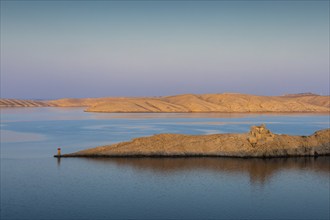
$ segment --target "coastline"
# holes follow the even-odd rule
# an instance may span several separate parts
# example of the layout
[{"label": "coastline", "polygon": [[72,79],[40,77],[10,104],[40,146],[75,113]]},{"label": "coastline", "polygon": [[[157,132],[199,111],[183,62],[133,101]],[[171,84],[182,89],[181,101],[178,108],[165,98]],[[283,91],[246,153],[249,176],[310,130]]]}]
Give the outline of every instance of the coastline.
[{"label": "coastline", "polygon": [[66,155],[68,154],[60,155],[53,155],[53,157],[58,158],[161,158],[166,158],[170,159],[171,158],[175,159],[176,158],[180,159],[185,158],[227,158],[248,159],[266,159],[287,158],[309,158],[326,157],[330,156],[330,152],[326,154],[316,155],[295,155],[269,156],[241,156],[219,155],[210,155],[204,154],[196,155],[198,154],[174,155],[138,155],[140,154],[132,155],[80,155]]}]

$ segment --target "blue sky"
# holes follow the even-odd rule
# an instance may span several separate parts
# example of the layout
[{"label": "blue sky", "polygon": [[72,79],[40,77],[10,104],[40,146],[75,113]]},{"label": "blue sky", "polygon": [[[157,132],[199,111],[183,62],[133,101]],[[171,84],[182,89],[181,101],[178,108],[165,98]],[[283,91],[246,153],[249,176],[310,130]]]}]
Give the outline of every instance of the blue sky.
[{"label": "blue sky", "polygon": [[234,92],[263,95],[280,95],[286,93],[313,92],[321,94],[329,94],[329,1],[1,1],[1,98],[31,98],[50,99],[66,97],[141,96],[171,95],[186,93],[211,93]]}]

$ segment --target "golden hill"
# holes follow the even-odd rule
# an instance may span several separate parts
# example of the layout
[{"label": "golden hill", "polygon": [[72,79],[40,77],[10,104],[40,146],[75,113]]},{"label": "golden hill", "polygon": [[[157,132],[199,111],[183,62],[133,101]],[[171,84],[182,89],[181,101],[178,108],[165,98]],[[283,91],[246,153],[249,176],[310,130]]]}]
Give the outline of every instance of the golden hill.
[{"label": "golden hill", "polygon": [[157,97],[141,97],[133,98],[125,97],[93,98],[71,99],[60,99],[47,102],[49,105],[61,107],[87,107],[85,111],[92,112],[184,112],[257,112],[330,112],[330,97],[311,94],[288,95],[282,96],[260,96],[231,93],[224,93],[222,94],[209,94],[199,95],[189,94],[173,96]]}]

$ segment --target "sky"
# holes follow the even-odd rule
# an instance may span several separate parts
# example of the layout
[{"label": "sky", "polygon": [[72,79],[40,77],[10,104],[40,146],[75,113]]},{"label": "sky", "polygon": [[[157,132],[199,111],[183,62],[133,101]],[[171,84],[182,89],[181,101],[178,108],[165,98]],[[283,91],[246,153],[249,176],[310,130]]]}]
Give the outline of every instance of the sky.
[{"label": "sky", "polygon": [[329,95],[329,1],[294,1],[148,1],[33,1],[1,0],[1,98],[44,99],[120,96],[161,96],[192,93],[197,94],[230,92],[263,95],[280,95],[290,93],[312,92],[325,95]]}]

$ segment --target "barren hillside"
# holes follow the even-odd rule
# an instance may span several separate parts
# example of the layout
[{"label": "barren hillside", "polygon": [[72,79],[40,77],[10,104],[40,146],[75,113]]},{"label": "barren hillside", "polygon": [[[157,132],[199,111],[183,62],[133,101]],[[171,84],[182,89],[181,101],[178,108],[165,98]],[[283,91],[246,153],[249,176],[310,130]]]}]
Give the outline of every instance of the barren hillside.
[{"label": "barren hillside", "polygon": [[245,113],[250,112],[330,112],[330,97],[306,93],[294,95],[274,96],[261,96],[231,93],[224,93],[222,94],[205,94],[201,95],[189,94],[159,97],[116,97],[94,98],[84,98],[78,99],[72,98],[68,98],[49,101],[38,101],[10,99],[0,99],[0,107],[40,107],[44,106],[67,107],[86,107],[86,111],[91,112],[184,112],[241,112]]},{"label": "barren hillside", "polygon": [[310,95],[288,96],[260,96],[240,94],[230,93],[225,93],[221,94],[208,94],[200,95],[188,94],[182,95],[161,97],[123,98],[99,98],[77,99],[62,99],[49,102],[50,104],[58,106],[82,106],[87,107],[86,111],[93,112],[329,112],[330,106],[330,101],[329,96]]}]

